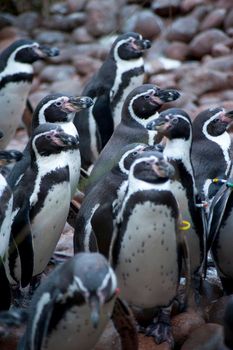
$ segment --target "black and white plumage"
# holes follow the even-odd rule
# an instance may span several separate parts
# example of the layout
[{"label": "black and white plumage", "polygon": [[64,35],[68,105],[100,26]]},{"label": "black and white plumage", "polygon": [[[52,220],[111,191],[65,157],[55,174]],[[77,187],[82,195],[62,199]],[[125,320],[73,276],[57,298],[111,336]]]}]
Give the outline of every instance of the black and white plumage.
[{"label": "black and white plumage", "polygon": [[22,39],[14,42],[0,54],[0,103],[1,107],[0,116],[0,129],[3,131],[4,135],[0,142],[0,149],[5,148],[14,135],[24,111],[29,92],[31,88],[33,76],[33,68],[32,63],[38,60],[58,55],[59,53],[58,49],[40,45],[36,41]]},{"label": "black and white plumage", "polygon": [[135,160],[130,169],[127,190],[122,205],[117,211],[116,216],[115,236],[111,242],[110,260],[117,276],[122,298],[130,304],[146,309],[157,307],[161,310],[159,317],[147,330],[147,335],[153,335],[158,343],[165,341],[172,341],[171,330],[169,320],[169,310],[176,295],[180,274],[180,244],[181,240],[178,229],[179,221],[179,211],[177,202],[171,191],[171,183],[170,178],[175,173],[172,165],[165,161],[162,155],[147,157]]},{"label": "black and white plumage", "polygon": [[43,272],[52,255],[56,245],[64,227],[68,214],[70,202],[70,179],[68,163],[66,157],[65,148],[69,153],[69,150],[78,147],[78,138],[64,132],[62,128],[55,124],[46,123],[35,129],[30,141],[31,163],[16,185],[13,192],[13,207],[11,233],[11,239],[8,254],[5,265],[7,269],[11,284],[20,283],[22,287],[28,285],[32,278]]},{"label": "black and white plumage", "polygon": [[203,216],[200,208],[196,206],[198,200],[197,195],[198,195],[195,183],[191,159],[192,137],[192,124],[189,116],[184,110],[176,108],[170,108],[160,113],[159,117],[148,125],[149,128],[157,131],[162,136],[166,138],[163,154],[166,159],[172,164],[175,170],[175,175],[172,184],[171,190],[179,204],[180,211],[183,219],[189,222],[191,226],[186,237],[190,255],[190,266],[192,275],[197,274],[201,275],[201,269],[205,256],[205,230],[206,224],[203,220]]},{"label": "black and white plumage", "polygon": [[233,112],[227,112],[222,108],[216,107],[218,108],[213,108],[202,111],[193,121],[193,142],[191,156],[194,170],[194,174],[197,187],[199,193],[203,193],[205,198],[211,199],[218,189],[218,186],[212,184],[212,179],[217,177],[222,178],[228,177],[231,163],[231,157],[230,153],[231,147],[231,138],[227,131],[227,127],[232,121]]},{"label": "black and white plumage", "polygon": [[5,255],[9,245],[10,236],[11,228],[11,221],[13,205],[13,197],[12,192],[5,179],[1,173],[0,175],[0,283],[1,287],[0,288],[1,292],[0,305],[0,310],[9,309],[11,302],[11,294],[9,282],[6,273],[5,269],[4,264]]},{"label": "black and white plumage", "polygon": [[25,334],[18,347],[18,350],[65,350],[75,350],[78,348],[84,350],[88,350],[93,348],[97,342],[111,316],[117,293],[117,282],[115,274],[105,258],[101,255],[97,253],[81,253],[76,255],[52,272],[47,280],[37,289],[31,303],[30,314]]},{"label": "black and white plumage", "polygon": [[[110,240],[111,242],[114,226],[114,212],[121,202],[123,200],[127,184],[129,169],[135,159],[151,154],[157,154],[158,150],[158,146],[149,146],[145,144],[139,144],[130,144],[121,150],[115,159],[112,159],[113,165],[112,169],[100,180],[84,198],[76,219],[74,237],[74,248],[75,252],[86,251],[98,251],[98,249],[108,257],[109,248]],[[97,248],[97,240],[101,247]]]},{"label": "black and white plumage", "polygon": [[119,124],[121,117],[121,110],[125,99],[131,90],[143,83],[144,75],[144,64],[143,55],[144,51],[151,47],[150,41],[145,39],[139,33],[130,32],[118,36],[114,42],[108,55],[103,64],[84,89],[83,94],[91,97],[94,101],[94,105],[90,110],[79,113],[75,119],[75,123],[80,135],[82,165],[86,168],[92,164],[97,159],[98,155],[111,136],[115,127]]},{"label": "black and white plumage", "polygon": [[[63,130],[63,131],[78,138],[78,133],[73,121],[76,112],[88,108],[92,105],[92,98],[83,96],[77,97],[69,96],[57,93],[48,95],[41,100],[34,111],[32,123],[32,131],[37,127],[45,123],[57,123]],[[75,148],[76,149],[65,150],[67,161],[69,166],[70,174],[71,193],[71,197],[73,196],[77,187],[79,181],[81,161],[79,147]],[[30,153],[29,148],[26,148],[23,155],[23,159],[16,164],[7,178],[9,184],[13,189],[19,179],[25,171],[30,163]]]},{"label": "black and white plumage", "polygon": [[150,145],[154,145],[158,140],[156,131],[147,129],[146,125],[157,116],[159,115],[158,112],[164,103],[175,100],[181,95],[176,90],[162,89],[152,84],[144,84],[134,89],[127,97],[124,103],[122,111],[122,118],[120,124],[118,125],[109,141],[101,153],[92,170],[88,183],[87,191],[107,172],[111,169],[111,163],[110,161],[121,148],[131,143],[138,142],[144,143]]}]

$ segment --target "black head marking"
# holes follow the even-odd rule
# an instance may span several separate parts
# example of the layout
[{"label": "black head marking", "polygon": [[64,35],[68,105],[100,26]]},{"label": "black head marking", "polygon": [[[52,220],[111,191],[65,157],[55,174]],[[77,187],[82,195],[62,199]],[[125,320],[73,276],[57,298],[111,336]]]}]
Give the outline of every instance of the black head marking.
[{"label": "black head marking", "polygon": [[193,123],[195,135],[198,139],[198,134],[203,133],[204,135],[209,134],[209,135],[214,137],[218,136],[222,134],[226,131],[229,124],[232,120],[232,116],[231,116],[230,112],[229,115],[225,112],[224,108],[218,107],[217,108],[213,108],[207,109],[198,114]]},{"label": "black head marking", "polygon": [[184,110],[176,108],[170,108],[160,113],[158,118],[156,118],[152,121],[147,124],[147,128],[150,130],[155,130],[163,136],[165,136],[169,139],[182,139],[187,140],[190,138],[192,131],[192,126],[190,118],[188,114]]},{"label": "black head marking", "polygon": [[150,48],[151,47],[151,43],[150,41],[145,39],[138,33],[132,32],[128,32],[118,37],[113,44],[111,51],[117,61],[117,55],[120,59],[124,60],[128,60],[135,59],[142,57],[144,51]]},{"label": "black head marking", "polygon": [[155,115],[159,110],[165,101],[171,101],[172,95],[174,99],[178,98],[178,94],[174,93],[164,94],[164,90],[163,90],[156,86],[152,84],[144,84],[134,89],[127,97],[123,107],[122,115],[128,114],[134,119],[140,122],[140,120],[146,120]]},{"label": "black head marking", "polygon": [[154,183],[161,183],[165,182],[174,175],[174,170],[173,166],[166,161],[164,160],[163,155],[159,152],[155,155],[151,155],[148,157],[143,157],[135,161],[132,165],[130,169],[130,171],[134,178],[141,180],[145,182]]},{"label": "black head marking", "polygon": [[62,94],[58,93],[56,94],[52,94],[48,95],[40,101],[36,108],[34,112],[33,119],[32,127],[33,129],[43,122],[56,123],[66,122],[70,122],[74,118],[74,114],[82,109],[88,108],[93,104],[93,100],[89,97],[83,96],[77,97],[69,96]]},{"label": "black head marking", "polygon": [[[33,154],[37,157],[37,155],[46,156],[59,153],[66,148],[72,148],[77,147],[78,143],[78,139],[72,135],[66,134],[60,126],[55,124],[50,123],[46,123],[39,126],[35,129],[30,141]],[[31,158],[34,159],[34,157]]]}]

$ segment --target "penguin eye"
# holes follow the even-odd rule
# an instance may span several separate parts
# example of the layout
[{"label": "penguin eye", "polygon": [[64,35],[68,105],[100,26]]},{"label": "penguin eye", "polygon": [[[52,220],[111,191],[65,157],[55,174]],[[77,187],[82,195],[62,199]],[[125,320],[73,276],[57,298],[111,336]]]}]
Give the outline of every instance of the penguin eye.
[{"label": "penguin eye", "polygon": [[146,99],[146,100],[150,98],[150,95],[146,95],[145,94],[144,99]]},{"label": "penguin eye", "polygon": [[62,104],[62,102],[60,101],[58,101],[54,104],[58,107],[60,107]]},{"label": "penguin eye", "polygon": [[214,123],[220,122],[218,121],[221,119],[217,118],[213,120],[213,124]]},{"label": "penguin eye", "polygon": [[134,156],[138,155],[138,151],[135,151],[131,154]]}]

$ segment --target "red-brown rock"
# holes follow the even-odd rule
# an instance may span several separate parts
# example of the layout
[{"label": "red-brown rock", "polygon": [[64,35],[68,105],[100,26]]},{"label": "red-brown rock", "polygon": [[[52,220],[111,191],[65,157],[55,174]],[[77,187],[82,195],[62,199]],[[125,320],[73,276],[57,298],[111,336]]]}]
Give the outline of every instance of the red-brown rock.
[{"label": "red-brown rock", "polygon": [[173,41],[178,41],[187,42],[191,41],[197,32],[199,24],[198,20],[190,16],[180,18],[174,21],[170,27],[169,26],[167,34],[166,36],[168,40]]},{"label": "red-brown rock", "polygon": [[213,27],[217,28],[221,26],[225,17],[226,13],[226,9],[220,8],[221,9],[216,9],[209,13],[204,19],[200,26],[200,30],[203,31]]}]

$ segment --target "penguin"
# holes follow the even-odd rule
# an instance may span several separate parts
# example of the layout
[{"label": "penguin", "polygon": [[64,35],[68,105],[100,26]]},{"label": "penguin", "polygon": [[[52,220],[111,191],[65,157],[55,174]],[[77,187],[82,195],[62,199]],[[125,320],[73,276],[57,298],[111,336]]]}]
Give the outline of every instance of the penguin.
[{"label": "penguin", "polygon": [[21,39],[14,42],[3,51],[0,55],[0,103],[1,107],[0,118],[0,128],[3,132],[4,136],[0,141],[0,149],[4,149],[13,137],[18,126],[26,105],[27,98],[32,85],[33,75],[33,67],[32,65],[35,61],[49,57],[57,56],[60,51],[56,48],[50,48],[47,46],[41,45],[33,40]]},{"label": "penguin", "polygon": [[232,247],[233,249],[232,240],[233,209],[233,198],[232,194],[233,178],[233,170],[231,169],[230,177],[225,180],[220,188],[215,195],[210,205],[208,219],[208,229],[207,250],[210,251],[219,277],[221,281],[225,294],[233,294],[233,271]]},{"label": "penguin", "polygon": [[64,227],[68,215],[70,200],[70,179],[68,163],[66,157],[65,149],[68,151],[77,147],[79,142],[78,138],[64,132],[62,128],[58,125],[50,123],[45,123],[34,130],[32,137],[29,141],[29,147],[31,155],[31,163],[16,185],[13,191],[13,202],[11,232],[9,247],[6,256],[5,265],[11,285],[20,285],[24,288],[31,282],[32,288],[38,276],[42,273],[47,265],[52,255]]},{"label": "penguin", "polygon": [[197,115],[193,122],[193,141],[191,153],[191,157],[193,165],[196,184],[199,193],[203,194],[203,198],[206,200],[211,200],[216,193],[219,187],[212,183],[212,179],[217,178],[223,178],[228,176],[231,163],[231,158],[230,154],[231,148],[231,139],[227,129],[233,118],[233,111],[226,112],[222,107],[217,107],[215,108],[210,108],[201,112],[201,113]]},{"label": "penguin", "polygon": [[[112,160],[114,165],[110,171],[100,180],[84,198],[75,221],[74,242],[74,250],[76,253],[82,251],[98,251],[98,248],[96,244],[96,236],[99,235],[104,238],[98,241],[105,245],[99,249],[108,257],[108,247],[112,237],[114,222],[114,211],[124,197],[128,178],[129,169],[134,160],[140,157],[151,154],[156,154],[161,148],[156,146],[149,146],[145,144],[140,144],[134,143],[126,146],[117,154],[116,159]],[[102,221],[104,217],[106,220]]]},{"label": "penguin", "polygon": [[[54,94],[49,94],[41,100],[34,111],[32,123],[32,131],[44,123],[54,123],[59,124],[63,131],[78,138],[78,133],[76,128],[73,123],[73,119],[76,112],[82,109],[89,108],[93,103],[91,98],[86,96],[74,97],[58,93]],[[72,198],[76,190],[79,181],[81,161],[79,147],[77,148],[68,150],[64,149],[69,166],[70,173],[71,197]],[[13,189],[22,174],[23,174],[30,163],[30,155],[29,146],[25,150],[21,161],[17,163],[8,176],[7,180],[11,188]]]},{"label": "penguin", "polygon": [[54,350],[74,350],[78,348],[84,350],[93,349],[111,316],[118,291],[117,286],[117,280],[114,272],[104,257],[98,253],[79,253],[53,271],[45,281],[40,286],[36,291],[31,302],[26,331],[18,346],[17,350]]},{"label": "penguin", "polygon": [[117,37],[112,46],[108,55],[99,70],[87,84],[82,93],[89,96],[95,100],[91,110],[79,112],[74,122],[80,134],[80,147],[82,162],[82,166],[87,169],[98,157],[101,150],[105,145],[111,136],[115,127],[120,123],[122,105],[129,92],[137,86],[142,85],[144,78],[144,65],[143,54],[145,50],[149,49],[151,45],[150,41],[143,38],[140,34],[132,32],[128,32]]},{"label": "penguin", "polygon": [[233,349],[233,297],[231,296],[226,306],[224,313],[224,342],[226,346],[230,349]]},{"label": "penguin", "polygon": [[0,306],[0,310],[9,310],[11,303],[11,291],[9,281],[6,272],[4,264],[5,259],[5,255],[7,251],[9,245],[11,229],[11,221],[13,205],[13,197],[12,192],[6,181],[5,177],[0,173],[0,279],[1,291]]},{"label": "penguin", "polygon": [[97,183],[102,176],[111,169],[111,160],[118,151],[120,149],[129,143],[140,142],[145,143],[149,145],[153,145],[159,141],[156,131],[146,129],[147,123],[159,115],[158,112],[164,103],[175,100],[180,96],[179,91],[168,89],[162,89],[152,84],[143,84],[130,92],[125,101],[122,110],[122,118],[120,123],[115,130],[107,144],[102,151],[91,172],[85,192],[88,193],[92,186]]},{"label": "penguin", "polygon": [[201,208],[196,206],[199,201],[198,194],[196,187],[191,159],[192,137],[192,125],[190,117],[184,110],[176,108],[170,108],[160,113],[159,117],[153,121],[149,123],[147,127],[151,130],[156,130],[161,136],[166,138],[163,153],[164,157],[172,164],[175,170],[175,175],[172,184],[171,190],[177,201],[183,218],[190,223],[191,226],[187,235],[187,241],[190,257],[190,270],[196,292],[197,294],[200,289],[202,270],[206,255],[205,249],[206,231],[206,221],[203,222],[204,215],[202,215]]},{"label": "penguin", "polygon": [[182,254],[182,242],[184,235],[180,235],[179,227],[180,221],[180,214],[177,201],[172,193],[170,179],[174,174],[174,168],[161,155],[136,159],[130,168],[127,191],[121,205],[115,213],[116,217],[114,233],[110,248],[110,256],[109,260],[115,272],[117,277],[122,299],[126,300],[130,305],[144,309],[156,308],[160,311],[146,330],[146,335],[154,337],[157,343],[168,342],[173,345],[170,321],[170,313],[173,301],[176,296],[179,283]]}]

